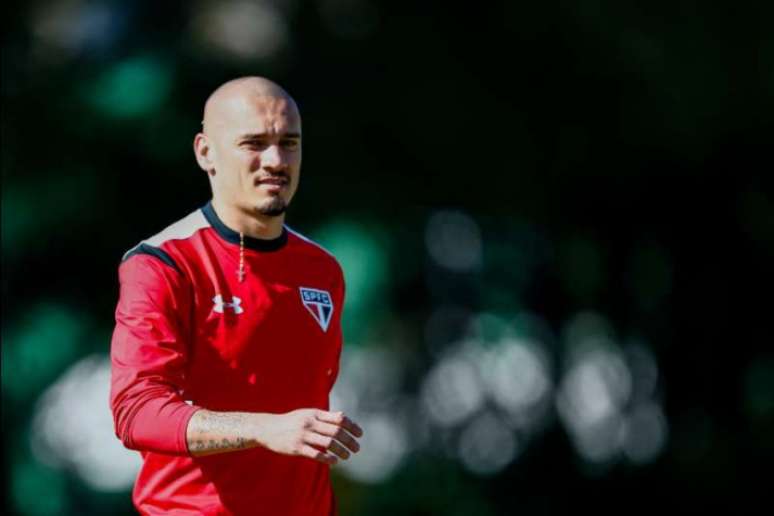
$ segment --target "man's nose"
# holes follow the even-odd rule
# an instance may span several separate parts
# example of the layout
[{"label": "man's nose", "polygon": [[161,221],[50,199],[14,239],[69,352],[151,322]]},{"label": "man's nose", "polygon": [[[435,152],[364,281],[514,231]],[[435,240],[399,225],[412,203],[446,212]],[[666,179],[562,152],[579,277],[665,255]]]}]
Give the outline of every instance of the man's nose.
[{"label": "man's nose", "polygon": [[286,164],[282,153],[278,145],[269,145],[262,154],[261,159],[261,164],[263,168],[274,170],[280,170],[284,169]]}]

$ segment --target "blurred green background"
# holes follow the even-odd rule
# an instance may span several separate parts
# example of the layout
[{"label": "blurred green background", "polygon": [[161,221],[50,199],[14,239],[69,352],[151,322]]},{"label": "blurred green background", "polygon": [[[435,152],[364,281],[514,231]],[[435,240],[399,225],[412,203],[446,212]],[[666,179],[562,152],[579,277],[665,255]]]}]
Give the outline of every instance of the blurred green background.
[{"label": "blurred green background", "polygon": [[266,75],[284,85],[298,101],[304,121],[303,180],[287,222],[332,250],[343,264],[348,284],[342,371],[331,401],[367,428],[363,453],[333,471],[342,514],[650,514],[671,511],[765,514],[774,456],[774,357],[772,331],[774,54],[772,2],[406,2],[382,0],[242,1],[60,0],[4,3],[2,43],[2,394],[4,514],[132,514],[129,491],[140,459],[114,439],[107,403],[109,367],[106,361],[117,293],[116,268],[123,252],[208,200],[208,183],[193,159],[192,144],[206,96],[223,81],[245,74]]}]

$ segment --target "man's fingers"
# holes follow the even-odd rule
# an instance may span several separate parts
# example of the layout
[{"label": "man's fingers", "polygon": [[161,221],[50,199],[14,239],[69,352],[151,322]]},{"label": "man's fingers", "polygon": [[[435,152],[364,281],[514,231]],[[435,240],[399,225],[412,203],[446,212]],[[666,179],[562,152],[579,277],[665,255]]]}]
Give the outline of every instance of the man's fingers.
[{"label": "man's fingers", "polygon": [[301,455],[318,461],[330,465],[335,465],[338,460],[336,456],[332,454],[322,452],[307,444],[304,444],[301,449],[300,452]]},{"label": "man's fingers", "polygon": [[350,456],[350,452],[336,440],[332,440],[328,447],[328,451],[329,450],[342,459],[347,460]]},{"label": "man's fingers", "polygon": [[359,452],[360,447],[356,440],[342,428],[333,424],[318,421],[313,427],[313,430],[322,435],[334,438],[343,444],[353,452]]},{"label": "man's fingers", "polygon": [[351,433],[353,435],[357,437],[362,437],[363,431],[360,426],[340,412],[329,412],[320,410],[317,414],[317,419],[329,423],[341,426]]},{"label": "man's fingers", "polygon": [[340,458],[345,460],[350,457],[350,451],[348,450],[340,443],[333,438],[312,432],[307,435],[306,441],[310,444],[324,450],[328,450],[332,452]]},{"label": "man's fingers", "polygon": [[330,423],[336,424],[340,424],[344,417],[345,417],[342,412],[331,412],[322,410],[318,410],[316,414],[317,419]]},{"label": "man's fingers", "polygon": [[342,422],[342,426],[353,435],[359,438],[363,436],[363,431],[360,426],[350,419],[346,417],[344,417]]}]

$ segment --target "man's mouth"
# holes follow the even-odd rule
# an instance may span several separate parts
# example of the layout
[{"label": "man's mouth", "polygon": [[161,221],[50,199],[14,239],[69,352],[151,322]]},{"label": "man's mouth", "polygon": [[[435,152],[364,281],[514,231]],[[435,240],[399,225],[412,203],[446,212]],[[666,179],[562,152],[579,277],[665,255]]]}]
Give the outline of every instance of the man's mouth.
[{"label": "man's mouth", "polygon": [[264,178],[256,181],[256,186],[263,185],[267,185],[271,186],[282,187],[287,186],[289,182],[287,177],[281,176],[276,176],[272,177]]}]

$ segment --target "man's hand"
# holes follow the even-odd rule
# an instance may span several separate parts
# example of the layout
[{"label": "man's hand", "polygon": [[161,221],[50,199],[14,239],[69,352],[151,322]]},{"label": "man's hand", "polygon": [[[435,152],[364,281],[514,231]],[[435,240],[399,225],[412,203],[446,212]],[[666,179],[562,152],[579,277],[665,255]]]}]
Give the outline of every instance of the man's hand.
[{"label": "man's hand", "polygon": [[308,457],[330,465],[334,464],[340,459],[348,459],[351,453],[357,453],[360,447],[356,439],[363,435],[362,429],[341,412],[332,412],[316,409],[301,409],[283,414],[263,414],[262,420],[256,427],[256,440],[265,447],[275,452],[283,454]]}]

